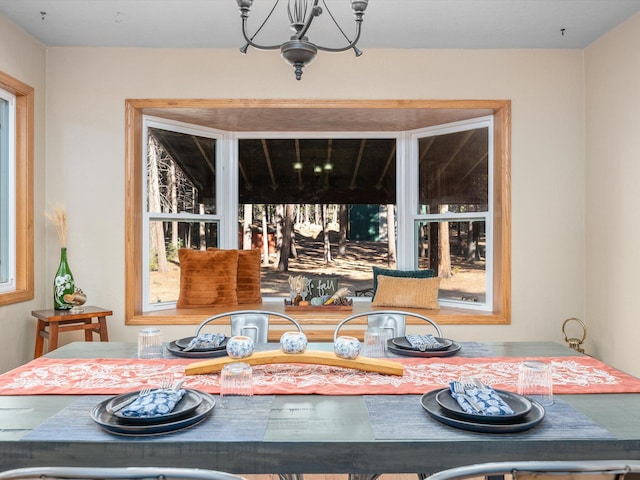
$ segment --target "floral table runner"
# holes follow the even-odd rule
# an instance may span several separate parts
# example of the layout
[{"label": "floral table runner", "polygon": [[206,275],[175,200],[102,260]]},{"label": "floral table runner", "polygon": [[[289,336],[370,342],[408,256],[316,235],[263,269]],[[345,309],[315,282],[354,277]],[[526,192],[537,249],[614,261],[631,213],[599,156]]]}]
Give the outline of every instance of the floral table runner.
[{"label": "floral table runner", "polygon": [[[400,377],[320,365],[292,364],[273,364],[254,367],[254,393],[259,395],[286,394],[363,395],[400,394],[420,394],[449,385],[449,381],[465,376],[477,377],[495,388],[516,392],[519,365],[526,358],[477,358],[448,357],[444,358],[389,358],[404,365],[404,375]],[[25,395],[48,394],[83,395],[114,395],[142,388],[147,385],[158,386],[165,377],[182,378],[186,366],[194,361],[190,359],[53,359],[41,357],[0,376],[0,395]],[[554,394],[605,393],[640,393],[640,379],[630,376],[588,356],[550,357],[537,358],[553,365]],[[187,376],[184,387],[219,394],[219,374]]]}]

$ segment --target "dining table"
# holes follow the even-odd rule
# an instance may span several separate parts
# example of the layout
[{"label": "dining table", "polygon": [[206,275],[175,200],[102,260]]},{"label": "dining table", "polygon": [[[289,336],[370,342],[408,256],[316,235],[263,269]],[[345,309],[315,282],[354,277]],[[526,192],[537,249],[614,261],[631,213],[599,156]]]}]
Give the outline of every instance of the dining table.
[{"label": "dining table", "polygon": [[[225,409],[219,404],[218,373],[187,377],[186,385],[208,391],[217,402],[210,415],[200,423],[181,430],[140,435],[125,435],[103,429],[92,420],[91,412],[108,398],[135,388],[142,376],[149,375],[136,356],[136,343],[112,342],[72,342],[0,376],[0,470],[23,467],[60,466],[122,467],[127,466],[184,467],[213,469],[238,474],[277,474],[284,478],[299,474],[349,474],[354,478],[366,478],[379,473],[410,473],[427,474],[461,465],[496,461],[549,460],[640,459],[640,380],[561,344],[547,341],[458,342],[460,349],[450,357],[405,357],[389,352],[385,361],[402,361],[406,378],[325,366],[317,374],[289,375],[280,378],[279,373],[291,365],[254,366],[254,395],[243,409]],[[491,370],[491,381],[498,387],[515,392],[514,373],[519,362],[528,358],[545,359],[554,366],[554,404],[544,407],[544,418],[532,428],[521,431],[487,431],[457,428],[437,420],[424,409],[424,395],[447,386],[447,381],[471,369],[477,376]],[[177,357],[165,348],[163,358],[143,365],[176,371],[201,360]],[[332,343],[309,343],[308,349],[332,351]],[[278,349],[278,344],[260,345],[261,350]],[[110,383],[112,373],[119,369],[117,384]]]}]

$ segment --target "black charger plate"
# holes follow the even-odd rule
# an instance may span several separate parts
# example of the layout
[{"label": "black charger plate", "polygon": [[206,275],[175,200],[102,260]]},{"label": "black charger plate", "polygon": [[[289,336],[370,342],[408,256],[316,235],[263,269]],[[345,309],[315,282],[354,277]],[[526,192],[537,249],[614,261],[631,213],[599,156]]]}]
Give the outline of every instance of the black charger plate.
[{"label": "black charger plate", "polygon": [[[428,352],[448,350],[453,344],[453,341],[445,338],[437,337],[433,337],[442,345],[439,347],[433,347],[431,348],[427,347],[424,351],[430,351]],[[422,351],[418,348],[412,347],[408,340],[404,337],[398,337],[391,339],[394,345],[399,348],[411,350],[416,351]]]},{"label": "black charger plate", "polygon": [[171,341],[167,346],[167,350],[174,355],[181,357],[190,358],[211,358],[225,356],[227,356],[226,347],[220,349],[203,351],[184,351],[181,347],[176,344],[176,341]]},{"label": "black charger plate", "polygon": [[539,424],[544,419],[545,415],[544,407],[535,401],[531,401],[532,407],[529,413],[520,419],[509,423],[500,424],[486,423],[458,418],[452,415],[441,407],[435,398],[440,390],[435,390],[424,394],[420,400],[421,405],[432,418],[446,425],[465,430],[482,433],[513,433],[525,431],[533,428]]},{"label": "black charger plate", "polygon": [[[219,346],[215,347],[205,348],[195,348],[188,351],[192,352],[208,352],[222,350],[226,349],[226,345],[229,337],[225,337]],[[192,339],[197,338],[194,336],[190,336],[192,337],[187,337],[175,340],[175,345],[183,349],[187,348]]]},{"label": "black charger plate", "polygon": [[393,339],[387,341],[388,350],[399,355],[417,357],[445,357],[452,356],[459,352],[461,348],[461,345],[453,341],[451,345],[447,350],[437,350],[423,351],[398,347],[393,343]]},{"label": "black charger plate", "polygon": [[92,420],[97,423],[100,427],[109,432],[121,435],[153,435],[177,431],[194,425],[204,420],[212,411],[216,403],[214,397],[205,392],[197,391],[202,399],[201,403],[194,411],[182,418],[159,423],[139,425],[135,424],[131,424],[107,412],[106,407],[112,399],[105,400],[92,409],[91,416]]},{"label": "black charger plate", "polygon": [[446,411],[456,417],[473,421],[487,423],[510,423],[519,420],[528,414],[532,408],[532,403],[526,398],[520,395],[502,390],[495,389],[496,393],[514,410],[514,414],[496,415],[481,415],[465,412],[458,403],[452,396],[449,388],[444,388],[437,393],[435,398],[439,405]]}]

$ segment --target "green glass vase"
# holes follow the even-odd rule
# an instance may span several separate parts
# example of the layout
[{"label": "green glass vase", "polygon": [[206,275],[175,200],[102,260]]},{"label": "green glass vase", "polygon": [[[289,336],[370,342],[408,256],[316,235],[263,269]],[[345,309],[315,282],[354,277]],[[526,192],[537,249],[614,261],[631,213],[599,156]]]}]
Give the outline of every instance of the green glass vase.
[{"label": "green glass vase", "polygon": [[67,248],[61,248],[60,262],[54,281],[54,308],[64,310],[72,308],[74,306],[63,301],[66,294],[74,294],[74,280],[67,259]]}]

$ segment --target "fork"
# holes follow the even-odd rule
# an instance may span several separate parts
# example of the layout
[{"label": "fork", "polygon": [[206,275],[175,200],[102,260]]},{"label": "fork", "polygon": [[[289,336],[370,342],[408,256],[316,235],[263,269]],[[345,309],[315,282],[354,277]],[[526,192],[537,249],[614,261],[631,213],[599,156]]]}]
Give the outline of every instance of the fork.
[{"label": "fork", "polygon": [[486,385],[479,379],[475,377],[473,377],[470,379],[474,386],[480,390],[485,390],[487,389],[487,385]]},{"label": "fork", "polygon": [[171,389],[174,382],[171,376],[166,375],[162,377],[160,389],[163,390],[167,390]]},{"label": "fork", "polygon": [[476,401],[473,397],[475,397],[468,392],[471,390],[481,391],[487,387],[478,379],[474,377],[466,377],[461,379],[465,392],[468,396],[469,400],[472,405],[479,413],[483,412],[483,409],[479,407]]},{"label": "fork", "polygon": [[140,390],[137,396],[133,396],[114,405],[110,405],[106,410],[108,413],[112,414],[122,409],[132,403],[139,398],[150,393],[152,389],[151,387],[145,387]]},{"label": "fork", "polygon": [[481,413],[482,411],[477,404],[471,397],[471,396],[466,393],[465,387],[462,382],[457,381],[453,383],[453,387],[454,393],[463,397],[471,406],[477,413]]}]

